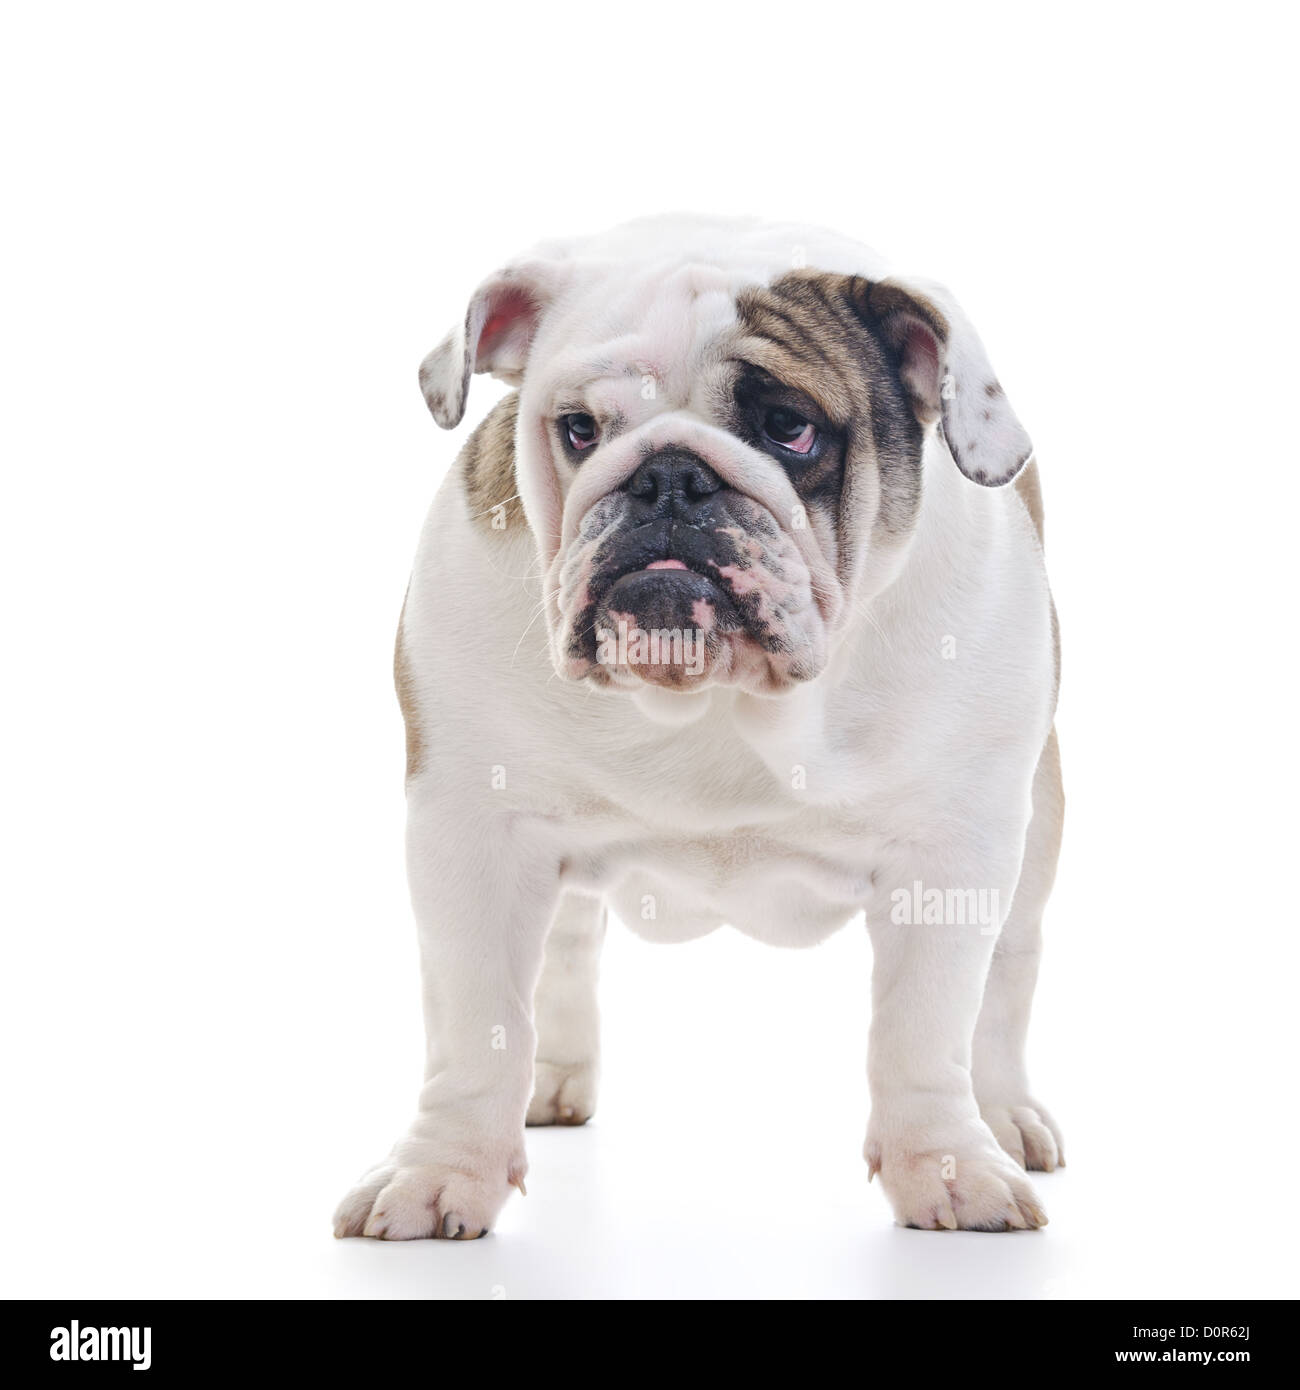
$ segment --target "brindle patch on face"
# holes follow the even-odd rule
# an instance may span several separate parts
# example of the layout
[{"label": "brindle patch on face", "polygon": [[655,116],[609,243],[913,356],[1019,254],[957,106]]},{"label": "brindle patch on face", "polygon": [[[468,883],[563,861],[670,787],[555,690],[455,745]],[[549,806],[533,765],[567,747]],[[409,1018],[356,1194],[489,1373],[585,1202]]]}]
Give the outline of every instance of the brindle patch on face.
[{"label": "brindle patch on face", "polygon": [[515,434],[518,412],[518,394],[512,392],[496,405],[470,435],[457,460],[465,488],[472,520],[478,525],[494,530],[511,529],[524,521],[522,504],[519,498],[515,467]]},{"label": "brindle patch on face", "polygon": [[737,300],[739,328],[730,353],[749,369],[753,386],[747,386],[744,368],[738,390],[742,418],[747,388],[761,396],[769,381],[810,400],[838,438],[817,467],[803,472],[795,461],[787,469],[806,506],[819,509],[834,523],[841,558],[853,532],[854,475],[875,468],[879,479],[879,500],[874,525],[897,535],[912,527],[919,509],[922,430],[899,377],[897,358],[875,326],[878,311],[871,303],[872,283],[859,277],[807,270],[789,272],[766,287],[742,291]]}]

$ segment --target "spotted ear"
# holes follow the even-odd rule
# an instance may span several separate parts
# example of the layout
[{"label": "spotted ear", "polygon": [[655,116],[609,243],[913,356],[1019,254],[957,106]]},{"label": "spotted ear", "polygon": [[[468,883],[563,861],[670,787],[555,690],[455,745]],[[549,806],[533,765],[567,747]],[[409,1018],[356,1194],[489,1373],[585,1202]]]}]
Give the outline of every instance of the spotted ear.
[{"label": "spotted ear", "polygon": [[471,375],[487,372],[514,385],[520,381],[542,312],[555,294],[554,269],[542,263],[523,263],[506,268],[486,280],[472,295],[463,324],[457,325],[422,361],[419,377],[422,392],[435,421],[444,429],[454,428],[463,418]]},{"label": "spotted ear", "polygon": [[967,477],[984,486],[995,487],[1011,482],[1029,459],[1034,448],[995,375],[975,330],[947,291],[929,284],[922,289],[892,278],[867,284],[864,304],[870,318],[897,356],[899,376],[922,425],[940,420],[944,440],[955,463]]}]

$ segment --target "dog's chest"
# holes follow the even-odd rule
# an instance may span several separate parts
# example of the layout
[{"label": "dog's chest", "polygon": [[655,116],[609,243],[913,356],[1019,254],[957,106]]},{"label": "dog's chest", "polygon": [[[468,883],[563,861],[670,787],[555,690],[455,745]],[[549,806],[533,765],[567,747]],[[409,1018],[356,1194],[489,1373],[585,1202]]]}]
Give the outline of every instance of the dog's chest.
[{"label": "dog's chest", "polygon": [[638,865],[629,867],[608,895],[618,915],[638,933],[655,940],[683,940],[728,924],[759,940],[778,945],[812,945],[840,927],[862,908],[872,890],[872,871],[861,843],[840,849],[824,846],[818,851],[761,833],[739,833],[685,844],[679,841],[643,844]]},{"label": "dog's chest", "polygon": [[565,874],[571,884],[603,893],[621,919],[643,936],[658,941],[681,941],[702,935],[725,924],[773,945],[810,945],[826,937],[870,903],[880,841],[872,826],[859,817],[801,807],[742,823],[718,824],[718,813],[691,816],[684,808],[677,824],[603,814],[582,838],[582,847],[567,860]]},{"label": "dog's chest", "polygon": [[815,944],[870,904],[888,836],[898,828],[898,790],[894,777],[883,775],[867,738],[860,758],[824,744],[803,720],[786,740],[771,733],[761,744],[739,737],[727,723],[701,724],[658,743],[628,744],[625,728],[602,740],[589,737],[579,766],[600,770],[587,800],[571,802],[566,816],[564,877],[571,886],[600,893],[631,928],[652,940],[680,942],[727,925],[768,943],[794,946]]}]

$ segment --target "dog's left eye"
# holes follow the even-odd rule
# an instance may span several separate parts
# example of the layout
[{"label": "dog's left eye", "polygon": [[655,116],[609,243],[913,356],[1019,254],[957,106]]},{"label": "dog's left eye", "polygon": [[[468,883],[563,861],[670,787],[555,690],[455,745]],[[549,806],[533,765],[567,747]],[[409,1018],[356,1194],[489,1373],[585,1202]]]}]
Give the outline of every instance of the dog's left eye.
[{"label": "dog's left eye", "polygon": [[763,431],[768,439],[795,453],[808,454],[817,440],[817,428],[809,421],[791,409],[779,407],[767,410],[763,420]]},{"label": "dog's left eye", "polygon": [[600,432],[598,424],[591,415],[583,413],[571,413],[562,417],[561,424],[566,439],[575,450],[580,451],[594,446],[599,440]]}]

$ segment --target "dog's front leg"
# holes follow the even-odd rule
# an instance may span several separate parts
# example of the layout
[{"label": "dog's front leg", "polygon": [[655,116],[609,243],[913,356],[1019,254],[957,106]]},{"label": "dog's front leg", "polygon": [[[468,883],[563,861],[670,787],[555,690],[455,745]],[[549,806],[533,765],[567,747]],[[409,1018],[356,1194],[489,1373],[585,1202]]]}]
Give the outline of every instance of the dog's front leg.
[{"label": "dog's front leg", "polygon": [[1016,878],[1014,861],[996,872],[952,862],[915,863],[905,871],[877,876],[878,907],[867,915],[873,948],[873,998],[869,1066],[872,1111],[865,1151],[871,1175],[879,1174],[899,1224],[927,1229],[1006,1230],[1042,1226],[1047,1219],[1023,1173],[1001,1148],[979,1113],[971,1077],[972,1040],[993,948]]},{"label": "dog's front leg", "polygon": [[427,1049],[426,1072],[415,1120],[384,1163],[363,1177],[341,1203],[335,1217],[335,1234],[393,1239],[472,1238],[488,1231],[514,1185],[522,1190],[525,1171],[524,1122],[532,1087],[536,1038],[532,1013],[547,927],[558,898],[558,856],[542,830],[523,817],[503,815],[479,822],[448,810],[444,796],[412,788],[408,816],[408,869],[420,943]]}]

